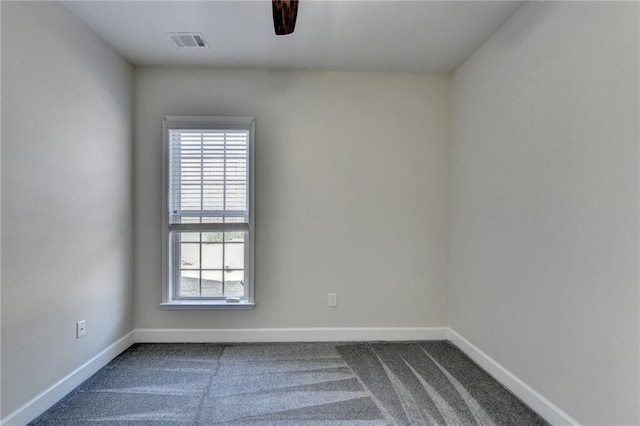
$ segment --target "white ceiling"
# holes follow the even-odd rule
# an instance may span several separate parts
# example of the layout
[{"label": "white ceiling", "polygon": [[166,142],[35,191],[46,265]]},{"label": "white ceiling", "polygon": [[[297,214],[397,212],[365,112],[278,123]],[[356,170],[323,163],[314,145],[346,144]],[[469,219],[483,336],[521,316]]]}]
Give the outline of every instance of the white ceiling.
[{"label": "white ceiling", "polygon": [[[133,64],[144,66],[201,66],[227,68],[293,69],[312,70],[439,72],[451,71],[496,31],[524,2],[509,1],[334,1],[300,0],[295,32],[287,36],[274,36],[270,0],[248,1],[64,1],[73,12]],[[178,49],[171,44],[166,32],[202,32],[211,47],[207,49]]]}]

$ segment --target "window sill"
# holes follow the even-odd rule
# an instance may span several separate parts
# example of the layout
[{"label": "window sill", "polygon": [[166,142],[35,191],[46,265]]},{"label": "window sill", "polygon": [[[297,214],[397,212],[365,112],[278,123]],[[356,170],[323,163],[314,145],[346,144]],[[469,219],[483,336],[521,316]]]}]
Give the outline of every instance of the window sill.
[{"label": "window sill", "polygon": [[255,303],[244,301],[237,303],[229,303],[223,300],[176,300],[169,302],[164,302],[160,304],[160,308],[165,309],[194,309],[217,310],[251,310],[255,308]]}]

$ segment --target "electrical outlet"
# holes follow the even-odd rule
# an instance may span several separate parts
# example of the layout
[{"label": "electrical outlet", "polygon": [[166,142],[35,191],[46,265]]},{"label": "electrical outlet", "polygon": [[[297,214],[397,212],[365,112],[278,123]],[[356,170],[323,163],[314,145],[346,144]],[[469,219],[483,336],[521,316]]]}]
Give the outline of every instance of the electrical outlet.
[{"label": "electrical outlet", "polygon": [[86,333],[86,321],[84,320],[80,320],[82,321],[77,322],[76,327],[77,334],[77,338],[79,338],[85,335]]},{"label": "electrical outlet", "polygon": [[328,306],[331,307],[337,307],[337,293],[329,293],[328,296]]}]

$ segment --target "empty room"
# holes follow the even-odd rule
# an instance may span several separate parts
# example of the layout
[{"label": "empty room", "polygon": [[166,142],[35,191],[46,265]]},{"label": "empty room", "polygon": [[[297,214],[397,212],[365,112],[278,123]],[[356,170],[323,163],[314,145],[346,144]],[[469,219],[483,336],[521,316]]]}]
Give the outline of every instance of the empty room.
[{"label": "empty room", "polygon": [[0,2],[1,87],[0,214],[0,425],[14,425],[640,425],[640,2],[288,0],[222,1],[4,1]]}]

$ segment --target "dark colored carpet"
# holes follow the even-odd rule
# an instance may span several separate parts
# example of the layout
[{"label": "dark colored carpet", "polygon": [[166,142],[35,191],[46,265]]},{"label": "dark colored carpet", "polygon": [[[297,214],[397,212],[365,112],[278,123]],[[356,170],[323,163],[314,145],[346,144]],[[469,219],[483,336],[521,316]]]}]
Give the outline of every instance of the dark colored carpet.
[{"label": "dark colored carpet", "polygon": [[492,378],[447,340],[426,342],[376,343],[191,344],[135,344],[30,424],[36,425],[213,425],[446,425],[542,425],[547,423]]}]

